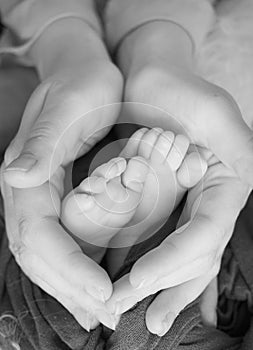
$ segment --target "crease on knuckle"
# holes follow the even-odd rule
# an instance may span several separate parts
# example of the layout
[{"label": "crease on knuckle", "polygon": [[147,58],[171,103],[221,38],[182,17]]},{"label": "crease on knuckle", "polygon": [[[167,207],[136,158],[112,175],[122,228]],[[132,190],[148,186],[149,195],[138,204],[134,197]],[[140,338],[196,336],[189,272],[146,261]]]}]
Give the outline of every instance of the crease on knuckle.
[{"label": "crease on knuckle", "polygon": [[21,242],[27,247],[31,246],[30,245],[30,237],[32,233],[32,228],[34,224],[34,219],[28,217],[23,215],[21,215],[18,219],[18,224],[20,236]]},{"label": "crease on knuckle", "polygon": [[38,216],[21,214],[19,218],[18,219],[18,224],[21,243],[26,247],[28,248],[32,248],[32,242],[36,239],[35,236],[39,234],[38,227],[42,226],[44,222],[46,223],[50,220],[52,220],[58,222],[58,218],[52,215],[45,215],[42,217]]}]

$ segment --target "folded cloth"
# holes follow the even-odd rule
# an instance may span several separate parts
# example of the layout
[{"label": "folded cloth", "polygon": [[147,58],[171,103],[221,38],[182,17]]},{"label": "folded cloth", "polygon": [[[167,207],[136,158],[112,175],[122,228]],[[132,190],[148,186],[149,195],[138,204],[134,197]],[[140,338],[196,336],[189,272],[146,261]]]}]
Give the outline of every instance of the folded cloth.
[{"label": "folded cloth", "polygon": [[[24,274],[16,263],[8,248],[8,243],[5,231],[3,207],[0,203],[0,316],[0,349],[43,350],[84,350],[98,350],[102,349],[111,350],[135,350],[139,349],[156,350],[182,349],[187,350],[224,350],[222,349],[233,350],[237,349],[248,350],[252,349],[253,337],[253,326],[251,310],[251,304],[253,289],[253,262],[251,257],[253,246],[252,232],[253,222],[251,215],[253,203],[253,196],[251,196],[237,223],[233,237],[227,249],[227,255],[230,259],[224,259],[220,276],[220,291],[222,299],[247,302],[248,328],[243,330],[243,334],[238,333],[234,338],[219,329],[206,327],[202,324],[197,300],[186,307],[177,318],[170,331],[162,337],[151,334],[147,329],[145,323],[145,312],[155,296],[150,296],[139,303],[123,315],[115,331],[112,331],[101,325],[89,333],[84,330],[67,310],[53,298],[31,282]],[[161,231],[143,242],[132,247],[124,264],[115,279],[119,278],[129,271],[134,262],[143,254],[157,246],[168,234],[174,230],[180,213],[180,207],[171,217]],[[85,174],[81,173],[80,169],[88,168],[88,162],[93,156],[89,156],[78,162],[76,166],[77,171],[74,175],[75,184],[79,183]],[[231,320],[238,311],[235,306],[230,310]],[[230,273],[229,264],[236,266],[236,274]],[[224,302],[220,310],[224,312]]]}]

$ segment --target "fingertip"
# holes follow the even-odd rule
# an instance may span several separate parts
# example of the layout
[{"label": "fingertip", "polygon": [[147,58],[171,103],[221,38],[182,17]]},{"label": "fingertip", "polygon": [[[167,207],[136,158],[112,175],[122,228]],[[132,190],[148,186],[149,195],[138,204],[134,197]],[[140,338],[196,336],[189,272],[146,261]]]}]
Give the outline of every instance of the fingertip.
[{"label": "fingertip", "polygon": [[21,156],[11,162],[6,168],[6,170],[11,171],[17,171],[26,172],[31,170],[37,162],[37,161],[34,157],[25,155],[21,155]]},{"label": "fingertip", "polygon": [[23,155],[11,162],[4,170],[3,176],[5,181],[10,185],[14,187],[21,188],[37,186],[44,182],[41,177],[39,173],[32,175],[32,171],[38,166],[38,162],[35,158],[30,156]]},{"label": "fingertip", "polygon": [[108,286],[101,287],[89,286],[86,289],[89,294],[96,299],[104,303],[110,298],[111,294],[111,292],[109,288],[108,290]]},{"label": "fingertip", "polygon": [[217,326],[217,315],[216,313],[214,314],[207,314],[203,315],[202,313],[202,320],[204,325],[208,327],[216,328]]},{"label": "fingertip", "polygon": [[93,279],[89,284],[88,282],[90,281],[86,281],[85,288],[88,294],[89,294],[96,299],[104,303],[108,300],[109,300],[111,296],[113,291],[113,287],[111,281],[109,277],[103,268],[99,266],[94,262],[95,266],[93,277]]},{"label": "fingertip", "polygon": [[149,332],[155,335],[158,335],[163,332],[163,328],[160,323],[161,322],[158,322],[156,318],[152,317],[154,316],[149,307],[147,310],[145,317],[146,326]]},{"label": "fingertip", "polygon": [[168,314],[163,317],[165,318],[160,319],[158,318],[154,319],[153,315],[150,313],[149,315],[147,312],[146,317],[146,325],[148,329],[151,333],[156,335],[160,337],[164,336],[170,329],[172,326],[174,322],[176,317],[174,313],[173,312],[169,312]]},{"label": "fingertip", "polygon": [[14,160],[18,158],[23,147],[23,146],[16,141],[16,139],[13,139],[6,150],[4,156],[4,160],[6,167],[10,165]]},{"label": "fingertip", "polygon": [[54,174],[60,163],[56,162],[53,164],[49,163],[47,159],[36,159],[36,158],[24,155],[22,155],[17,159],[12,162],[5,168],[3,173],[4,179],[10,186],[18,188],[26,188],[39,186],[46,182]]},{"label": "fingertip", "polygon": [[201,295],[200,304],[199,303],[202,320],[204,325],[215,328],[217,325],[217,316],[218,292],[218,281],[216,276],[209,284]]},{"label": "fingertip", "polygon": [[147,253],[136,262],[133,266],[130,272],[129,277],[129,281],[133,288],[138,289],[146,288],[151,286],[158,281],[159,277],[158,273],[154,274],[153,272],[154,272],[151,267],[156,265],[157,254],[159,251],[158,252],[156,248],[151,251]]},{"label": "fingertip", "polygon": [[156,280],[155,278],[152,279],[145,276],[142,271],[139,271],[139,267],[138,266],[136,267],[134,266],[130,273],[129,278],[130,283],[132,286],[134,288],[138,290],[144,288],[148,287],[153,284]]},{"label": "fingertip", "polygon": [[132,287],[136,289],[140,289],[145,285],[146,281],[146,279],[138,272],[138,268],[137,263],[138,265],[139,261],[138,259],[137,261],[133,266],[129,274],[129,281]]},{"label": "fingertip", "polygon": [[4,179],[10,186],[18,188],[26,188],[33,187],[41,185],[45,182],[46,182],[48,178],[42,174],[38,172],[28,171],[24,171],[23,169],[13,168],[8,168],[4,170],[3,175]]}]

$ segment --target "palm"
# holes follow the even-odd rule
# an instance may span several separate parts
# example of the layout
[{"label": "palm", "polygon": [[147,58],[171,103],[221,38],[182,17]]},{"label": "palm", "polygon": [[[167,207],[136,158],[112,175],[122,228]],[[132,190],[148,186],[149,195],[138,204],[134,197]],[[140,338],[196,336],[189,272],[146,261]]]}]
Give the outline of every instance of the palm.
[{"label": "palm", "polygon": [[128,110],[133,121],[149,127],[159,126],[165,129],[180,133],[185,133],[194,144],[210,149],[224,164],[234,168],[238,174],[251,183],[250,171],[252,154],[251,153],[252,133],[242,118],[239,108],[231,96],[223,89],[206,81],[198,76],[178,69],[173,69],[170,67],[157,67],[153,68],[147,67],[133,77],[129,77],[126,85],[125,94],[125,101],[130,102],[138,102],[129,104]]}]

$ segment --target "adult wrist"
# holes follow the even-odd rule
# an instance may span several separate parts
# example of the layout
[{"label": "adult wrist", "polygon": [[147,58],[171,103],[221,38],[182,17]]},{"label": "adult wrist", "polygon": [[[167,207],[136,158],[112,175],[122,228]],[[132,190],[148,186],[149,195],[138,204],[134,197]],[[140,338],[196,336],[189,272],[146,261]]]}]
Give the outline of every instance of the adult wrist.
[{"label": "adult wrist", "polygon": [[191,68],[193,55],[193,43],[188,33],[180,26],[175,23],[168,21],[153,21],[139,27],[124,38],[119,47],[117,53],[117,58],[118,64],[125,75],[129,75],[131,71],[140,69],[147,65],[173,65],[187,69]]},{"label": "adult wrist", "polygon": [[[42,42],[41,37],[46,37],[49,31],[54,39],[58,37],[60,42],[52,43],[56,46],[61,44],[60,36],[53,35],[52,28],[61,27],[62,34],[65,35],[75,30],[68,23],[72,20],[78,22],[82,22],[86,25],[88,24],[94,31],[98,33],[98,36],[102,36],[102,26],[95,5],[94,0],[35,0],[28,0],[24,1],[11,1],[11,5],[3,6],[2,21],[4,25],[4,29],[0,45],[0,55],[14,55],[15,59],[24,65],[33,66],[37,63],[30,54],[31,48],[37,45],[37,41]],[[42,54],[49,54],[47,47],[54,51],[53,45],[49,45],[50,37]],[[82,35],[83,32],[81,28],[77,36]],[[68,37],[65,38],[67,43]],[[64,29],[66,25],[66,31]]]},{"label": "adult wrist", "polygon": [[193,39],[196,48],[199,47],[215,21],[215,16],[213,8],[209,0],[154,0],[109,0],[104,15],[104,19],[108,44],[113,54],[124,37],[140,26],[153,21],[171,21],[176,23],[186,30]]},{"label": "adult wrist", "polygon": [[29,57],[34,64],[42,80],[46,79],[49,75],[55,74],[59,71],[71,69],[75,69],[84,65],[86,61],[97,59],[108,59],[108,54],[102,39],[100,35],[89,24],[77,18],[65,18],[65,19],[57,21],[47,28],[29,50]]}]

